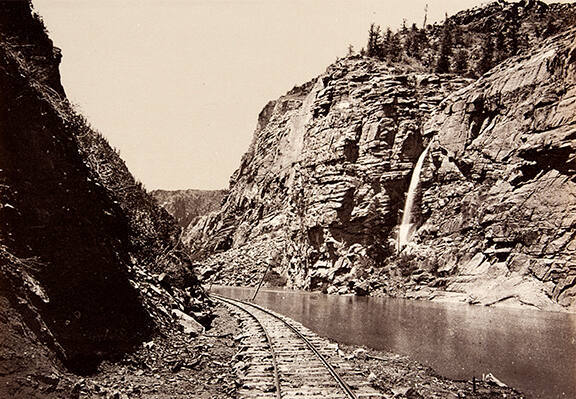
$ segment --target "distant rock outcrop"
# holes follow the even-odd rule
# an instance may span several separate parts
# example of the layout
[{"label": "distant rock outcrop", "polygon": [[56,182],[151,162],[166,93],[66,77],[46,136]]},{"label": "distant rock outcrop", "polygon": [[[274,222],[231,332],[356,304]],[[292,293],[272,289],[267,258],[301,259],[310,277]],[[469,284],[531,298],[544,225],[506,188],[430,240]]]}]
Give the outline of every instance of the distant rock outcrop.
[{"label": "distant rock outcrop", "polygon": [[123,162],[102,136],[89,127],[85,120],[72,109],[61,86],[58,67],[61,56],[48,37],[41,20],[33,15],[29,1],[0,1],[0,336],[0,397],[61,397],[56,387],[59,378],[50,375],[59,361],[75,372],[92,372],[102,358],[113,358],[130,350],[159,330],[173,328],[177,320],[170,310],[183,310],[204,322],[208,317],[206,298],[179,241],[179,230],[169,215],[159,207],[134,179]]},{"label": "distant rock outcrop", "polygon": [[179,225],[184,228],[191,224],[195,224],[201,216],[205,215],[220,208],[222,201],[227,194],[227,190],[201,190],[189,189],[187,190],[155,190],[150,193],[162,207],[168,211],[176,220]]},{"label": "distant rock outcrop", "polygon": [[[203,217],[186,232],[185,240],[203,264],[202,274],[227,284],[254,284],[271,262],[274,277],[292,287],[343,293],[385,293],[397,296],[489,304],[529,305],[544,309],[574,309],[576,276],[574,237],[576,209],[574,173],[576,33],[573,29],[538,44],[523,55],[510,58],[476,81],[450,75],[407,72],[358,55],[335,62],[324,74],[267,105],[260,114],[252,143],[231,179],[230,192],[219,211]],[[418,207],[420,216],[412,242],[400,254],[396,253],[396,237],[409,180],[418,156],[431,141],[431,150],[424,163]]]}]

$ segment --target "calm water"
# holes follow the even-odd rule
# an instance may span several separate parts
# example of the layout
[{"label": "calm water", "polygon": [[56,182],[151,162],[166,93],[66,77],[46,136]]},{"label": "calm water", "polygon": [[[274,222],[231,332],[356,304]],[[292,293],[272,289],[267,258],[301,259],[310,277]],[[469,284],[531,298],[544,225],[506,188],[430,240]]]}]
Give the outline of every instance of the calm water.
[{"label": "calm water", "polygon": [[[489,372],[507,384],[520,390],[534,398],[576,398],[576,314],[569,314],[439,303],[383,298],[337,296],[286,290],[260,290],[257,299],[257,303],[293,318],[317,333],[343,343],[361,345],[406,355],[433,368],[442,375],[457,379],[470,379]],[[213,291],[222,295],[246,300],[253,295],[254,288],[214,287]]]}]

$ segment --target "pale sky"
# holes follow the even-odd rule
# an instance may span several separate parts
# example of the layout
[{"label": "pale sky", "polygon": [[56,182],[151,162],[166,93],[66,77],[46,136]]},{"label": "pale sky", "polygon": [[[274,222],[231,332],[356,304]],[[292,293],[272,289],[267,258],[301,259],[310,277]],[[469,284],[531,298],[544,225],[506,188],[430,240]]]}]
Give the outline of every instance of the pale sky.
[{"label": "pale sky", "polygon": [[214,189],[227,187],[229,177],[239,165],[241,156],[248,148],[260,110],[269,101],[322,73],[328,65],[346,54],[348,43],[358,49],[365,45],[370,22],[398,29],[404,20],[422,25],[425,3],[429,4],[429,21],[433,22],[456,12],[483,3],[475,0],[144,0],[33,0],[36,9],[43,18],[54,42],[63,52],[61,71],[63,84],[69,98],[98,130],[120,151],[130,170],[149,189]]}]

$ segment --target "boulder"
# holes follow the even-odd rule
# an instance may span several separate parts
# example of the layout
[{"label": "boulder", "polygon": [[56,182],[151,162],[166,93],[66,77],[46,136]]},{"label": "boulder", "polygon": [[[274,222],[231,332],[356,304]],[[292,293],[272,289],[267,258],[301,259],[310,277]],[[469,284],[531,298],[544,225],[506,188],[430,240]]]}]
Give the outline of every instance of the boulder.
[{"label": "boulder", "polygon": [[189,334],[195,336],[199,335],[204,332],[204,327],[199,323],[192,317],[185,313],[177,309],[173,309],[172,314],[176,322],[181,326],[184,333]]}]

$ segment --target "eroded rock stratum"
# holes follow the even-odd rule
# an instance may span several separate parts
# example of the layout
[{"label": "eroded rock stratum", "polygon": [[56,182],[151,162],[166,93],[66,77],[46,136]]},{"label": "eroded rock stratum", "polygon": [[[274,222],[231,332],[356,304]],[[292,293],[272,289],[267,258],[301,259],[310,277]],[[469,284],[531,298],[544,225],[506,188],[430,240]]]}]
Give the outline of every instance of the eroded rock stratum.
[{"label": "eroded rock stratum", "polygon": [[[253,141],[231,179],[230,190],[221,209],[204,217],[186,232],[185,240],[203,262],[205,276],[216,275],[216,281],[235,284],[255,284],[268,263],[272,265],[269,280],[292,287],[325,290],[329,292],[384,293],[400,296],[490,304],[524,304],[546,309],[574,309],[576,276],[574,228],[576,217],[574,169],[576,97],[575,80],[576,56],[576,32],[572,30],[547,40],[528,54],[511,58],[476,80],[446,75],[401,72],[380,62],[358,56],[340,60],[327,69],[326,73],[270,103],[260,113]],[[431,150],[425,160],[417,204],[418,228],[409,245],[398,255],[395,241],[409,182],[417,158],[431,141]]]}]

